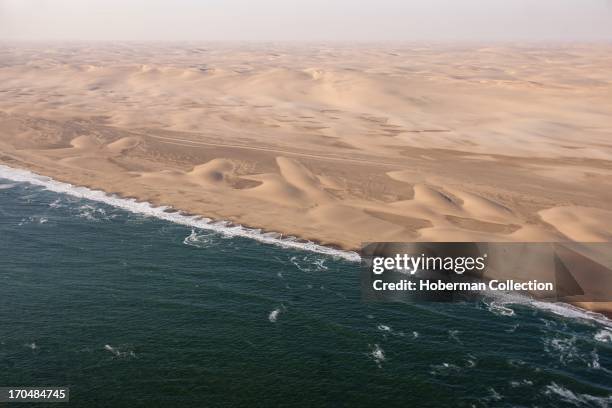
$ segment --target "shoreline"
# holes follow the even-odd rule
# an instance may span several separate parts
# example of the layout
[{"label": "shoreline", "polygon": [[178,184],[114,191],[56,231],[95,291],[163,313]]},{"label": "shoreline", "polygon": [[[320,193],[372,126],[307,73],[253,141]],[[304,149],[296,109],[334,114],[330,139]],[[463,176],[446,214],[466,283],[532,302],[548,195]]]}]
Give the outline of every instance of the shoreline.
[{"label": "shoreline", "polygon": [[0,164],[0,177],[10,181],[27,183],[45,188],[46,190],[61,193],[102,203],[123,209],[130,212],[154,217],[163,220],[191,227],[215,232],[230,237],[239,237],[252,239],[265,244],[275,245],[283,248],[307,251],[343,259],[352,262],[360,262],[361,258],[357,252],[321,244],[313,241],[277,232],[264,231],[260,229],[233,223],[231,220],[216,220],[204,216],[191,214],[167,205],[158,206],[146,201],[140,201],[134,197],[123,197],[116,193],[109,193],[104,191],[83,186],[78,186],[58,180],[48,176],[39,174],[27,169],[15,168]]},{"label": "shoreline", "polygon": [[[61,194],[65,194],[98,202],[128,211],[137,214],[141,214],[154,217],[158,219],[203,230],[212,231],[230,237],[239,237],[254,240],[263,244],[275,245],[281,248],[305,251],[333,257],[355,263],[361,262],[361,256],[358,252],[330,246],[292,236],[283,239],[284,233],[271,232],[234,223],[228,220],[215,220],[199,215],[191,214],[171,206],[155,205],[147,201],[140,201],[135,197],[123,197],[116,193],[111,193],[83,186],[78,186],[68,183],[25,169],[0,164],[0,178],[14,182],[27,183],[42,187],[46,190]],[[612,328],[612,309],[604,307],[596,308],[594,302],[588,303],[580,303],[546,302],[518,294],[514,295],[510,294],[501,301],[509,300],[509,303],[527,304],[547,310],[557,315],[575,318],[591,319],[601,323],[610,321]]]}]

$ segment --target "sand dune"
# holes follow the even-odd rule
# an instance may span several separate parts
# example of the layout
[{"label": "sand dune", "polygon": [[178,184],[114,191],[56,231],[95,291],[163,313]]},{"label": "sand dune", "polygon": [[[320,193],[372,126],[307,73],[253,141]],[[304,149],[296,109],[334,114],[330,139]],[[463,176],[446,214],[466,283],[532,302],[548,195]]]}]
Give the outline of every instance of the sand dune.
[{"label": "sand dune", "polygon": [[82,150],[98,148],[99,146],[95,139],[91,136],[82,135],[84,136],[79,136],[71,140],[70,144],[74,149],[78,149]]},{"label": "sand dune", "polygon": [[558,230],[567,236],[570,240],[582,242],[612,242],[612,232],[609,228],[601,227],[612,220],[612,211],[595,208],[579,206],[561,206],[544,210],[539,213],[542,219],[546,222],[552,225]]},{"label": "sand dune", "polygon": [[612,235],[612,90],[612,49],[604,44],[545,47],[493,46],[489,47],[404,45],[359,46],[279,45],[242,46],[209,44],[204,50],[181,44],[16,45],[2,44],[0,52],[0,162],[37,171],[67,181],[179,208],[186,211],[354,249],[366,241],[463,240],[502,241],[609,241]]},{"label": "sand dune", "polygon": [[125,137],[108,144],[106,147],[109,151],[116,154],[120,154],[132,149],[138,146],[141,142],[140,138],[134,137]]},{"label": "sand dune", "polygon": [[234,165],[229,161],[225,159],[215,159],[203,164],[195,166],[187,175],[192,178],[196,182],[211,185],[225,183],[227,174],[231,174],[234,169]]}]

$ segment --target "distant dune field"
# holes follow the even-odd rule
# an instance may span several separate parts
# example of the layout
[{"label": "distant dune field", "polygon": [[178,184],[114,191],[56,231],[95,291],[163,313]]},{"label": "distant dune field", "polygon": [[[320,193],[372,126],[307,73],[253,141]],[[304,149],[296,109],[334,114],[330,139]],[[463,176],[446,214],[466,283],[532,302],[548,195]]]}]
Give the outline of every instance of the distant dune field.
[{"label": "distant dune field", "polygon": [[353,249],[368,241],[435,241],[612,241],[612,46],[534,46],[352,45],[114,44],[6,44],[0,44],[0,163],[31,170],[62,180],[181,209],[185,211]]}]

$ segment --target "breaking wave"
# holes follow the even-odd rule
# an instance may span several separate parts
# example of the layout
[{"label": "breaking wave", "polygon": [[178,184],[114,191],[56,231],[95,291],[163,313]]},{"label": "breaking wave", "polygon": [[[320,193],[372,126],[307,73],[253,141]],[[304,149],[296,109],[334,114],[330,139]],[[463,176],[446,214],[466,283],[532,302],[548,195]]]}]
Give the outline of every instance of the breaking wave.
[{"label": "breaking wave", "polygon": [[493,313],[498,314],[501,307],[505,308],[509,305],[521,305],[530,307],[557,315],[565,318],[582,321],[588,321],[596,323],[607,328],[612,329],[612,321],[602,314],[590,311],[565,303],[557,303],[541,301],[537,300],[525,295],[516,293],[487,292],[487,297],[495,298],[495,310],[488,309]]},{"label": "breaking wave", "polygon": [[354,262],[360,262],[360,256],[355,252],[341,250],[324,246],[308,241],[303,241],[293,237],[284,237],[280,234],[274,233],[263,233],[259,230],[230,223],[226,221],[215,221],[197,216],[187,215],[177,211],[171,213],[171,207],[165,206],[156,207],[147,202],[141,202],[134,199],[127,199],[98,190],[75,186],[71,184],[62,182],[25,170],[12,168],[4,165],[0,165],[0,178],[18,182],[23,182],[42,187],[47,190],[110,205],[134,213],[146,215],[178,224],[215,232],[227,237],[240,237],[252,239],[262,243],[275,245],[284,248],[302,250],[326,255]]},{"label": "breaking wave", "polygon": [[4,183],[0,184],[0,190],[13,188],[14,186],[15,188],[16,184],[10,183]]},{"label": "breaking wave", "polygon": [[612,402],[612,396],[604,397],[600,397],[587,394],[583,394],[575,393],[570,390],[559,385],[553,382],[544,388],[544,394],[548,396],[553,396],[558,398],[565,402],[578,406],[580,405],[591,406],[608,407]]}]

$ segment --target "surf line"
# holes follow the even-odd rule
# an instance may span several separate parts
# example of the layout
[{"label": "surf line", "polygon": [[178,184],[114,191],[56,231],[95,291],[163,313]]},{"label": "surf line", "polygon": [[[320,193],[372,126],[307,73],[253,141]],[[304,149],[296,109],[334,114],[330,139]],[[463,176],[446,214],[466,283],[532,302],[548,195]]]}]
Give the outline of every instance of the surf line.
[{"label": "surf line", "polygon": [[240,237],[252,239],[261,243],[274,245],[282,248],[308,251],[342,259],[352,262],[361,262],[359,253],[332,248],[309,241],[301,241],[294,237],[283,237],[277,233],[264,233],[257,229],[232,224],[227,221],[209,219],[198,216],[186,215],[178,211],[170,211],[173,207],[165,206],[154,206],[150,203],[121,197],[98,190],[94,190],[58,181],[48,177],[27,170],[14,168],[0,164],[0,178],[18,182],[27,183],[42,187],[46,190],[102,203],[134,213],[148,216],[182,225],[215,232],[228,237]]}]

